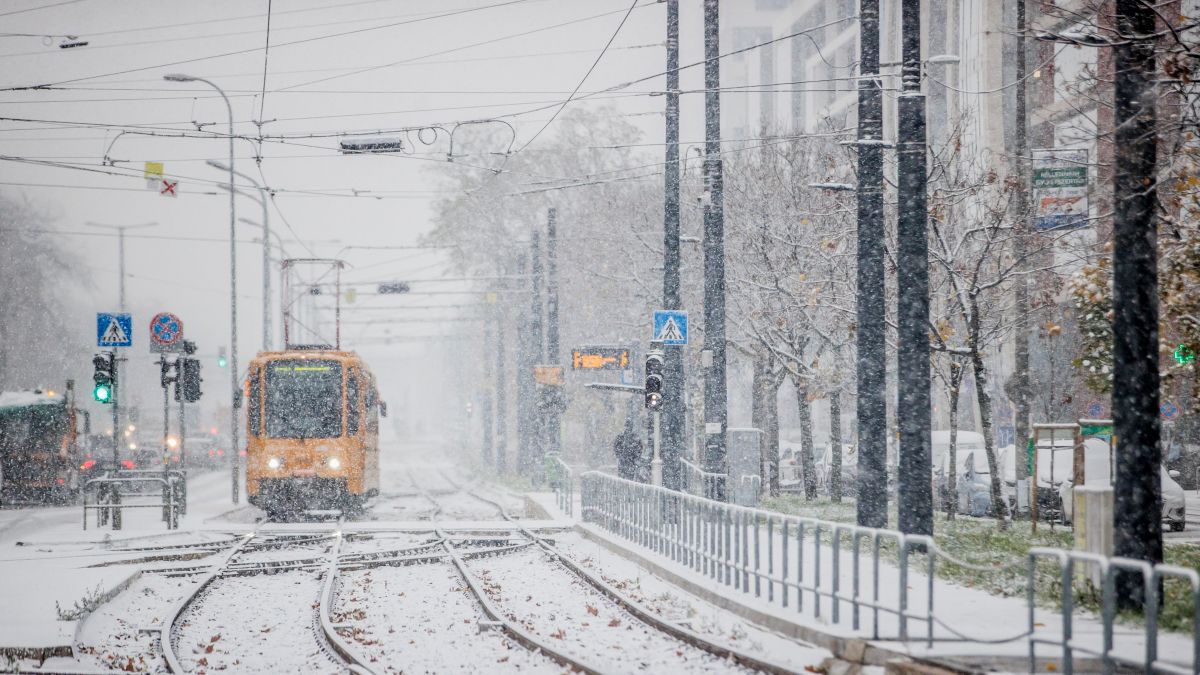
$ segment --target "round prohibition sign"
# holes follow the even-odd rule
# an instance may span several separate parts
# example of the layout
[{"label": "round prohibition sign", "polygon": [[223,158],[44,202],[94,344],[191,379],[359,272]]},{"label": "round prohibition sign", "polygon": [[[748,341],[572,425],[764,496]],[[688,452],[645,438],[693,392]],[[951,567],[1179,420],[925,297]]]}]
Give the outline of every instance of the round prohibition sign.
[{"label": "round prohibition sign", "polygon": [[157,343],[168,345],[174,344],[181,338],[183,330],[183,325],[181,320],[173,314],[169,313],[160,313],[153,318],[150,326],[152,339]]}]

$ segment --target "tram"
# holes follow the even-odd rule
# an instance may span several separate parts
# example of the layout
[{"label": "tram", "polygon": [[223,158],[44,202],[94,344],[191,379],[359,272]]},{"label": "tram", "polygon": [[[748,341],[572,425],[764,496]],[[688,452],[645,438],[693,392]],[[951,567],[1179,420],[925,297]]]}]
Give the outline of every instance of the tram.
[{"label": "tram", "polygon": [[357,353],[320,347],[294,346],[286,351],[260,353],[250,362],[245,392],[247,405],[246,486],[250,502],[276,517],[288,517],[308,511],[341,510],[344,514],[356,511],[379,490],[379,418],[387,412],[378,395],[375,377]]}]

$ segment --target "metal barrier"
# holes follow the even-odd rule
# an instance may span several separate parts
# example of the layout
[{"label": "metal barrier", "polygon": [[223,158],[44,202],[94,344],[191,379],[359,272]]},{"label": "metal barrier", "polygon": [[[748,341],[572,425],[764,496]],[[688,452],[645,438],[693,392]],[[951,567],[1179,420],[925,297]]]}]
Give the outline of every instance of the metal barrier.
[{"label": "metal barrier", "polygon": [[[593,471],[581,475],[582,519],[735,590],[802,613],[877,640],[937,642],[1012,643],[1028,639],[1030,671],[1035,670],[1036,645],[1056,645],[1062,650],[1063,670],[1071,673],[1073,653],[1100,657],[1108,665],[1136,665],[1150,672],[1200,672],[1200,575],[1195,570],[1057,549],[1032,549],[1026,559],[1015,558],[1009,567],[1027,566],[1029,627],[1016,634],[972,636],[962,633],[953,597],[948,595],[940,618],[935,610],[935,580],[939,568],[952,566],[985,574],[996,572],[996,564],[978,565],[958,559],[940,549],[931,537],[783,514],[718,502]],[[1195,612],[1190,663],[1167,662],[1158,657],[1158,595],[1145,591],[1145,656],[1135,658],[1113,649],[1115,610],[1113,574],[1117,568],[1142,573],[1145,589],[1157,588],[1165,578],[1188,583]],[[1104,580],[1103,645],[1099,648],[1071,637],[1074,564],[1083,561],[1101,566]],[[1047,557],[1057,560],[1061,569],[1062,635],[1035,622],[1037,561]],[[983,622],[984,630],[1006,629]],[[925,579],[911,579],[912,572],[925,575]]]},{"label": "metal barrier", "polygon": [[556,473],[551,479],[551,485],[556,495],[558,508],[569,516],[573,515],[574,491],[574,481],[573,470],[558,456],[549,457]]},{"label": "metal barrier", "polygon": [[[1131,666],[1143,669],[1148,673],[1200,673],[1200,596],[1200,575],[1193,569],[1164,564],[1153,565],[1141,560],[1117,557],[1107,557],[1087,552],[1050,548],[1033,548],[1028,557],[1029,656],[1031,669],[1036,662],[1036,649],[1039,644],[1060,648],[1065,673],[1071,674],[1075,652],[1101,658],[1105,672],[1113,672],[1117,666]],[[1188,585],[1192,598],[1193,621],[1190,663],[1170,662],[1160,659],[1158,652],[1158,618],[1161,586],[1168,579],[1177,579]],[[1116,618],[1116,575],[1122,571],[1141,577],[1142,611],[1144,650],[1140,658],[1119,650],[1115,647],[1113,625]],[[1101,616],[1103,631],[1100,649],[1094,648],[1073,637],[1073,606],[1075,587],[1075,568],[1077,563],[1098,568],[1101,581]],[[1052,632],[1054,627],[1039,627],[1034,618],[1036,588],[1036,566],[1038,558],[1047,558],[1055,561],[1059,568],[1061,624],[1056,638]]]},{"label": "metal barrier", "polygon": [[680,462],[683,467],[682,475],[684,480],[684,487],[687,492],[699,496],[704,496],[712,493],[713,486],[720,482],[726,482],[729,474],[708,472],[700,468],[685,458],[680,458]]},{"label": "metal barrier", "polygon": [[[162,509],[162,520],[167,523],[168,529],[178,529],[178,517],[182,512],[178,498],[181,493],[186,495],[186,479],[182,471],[137,471],[119,472],[115,475],[106,474],[86,481],[83,491],[83,530],[88,528],[88,510],[97,511],[97,527],[105,524],[111,519],[113,530],[122,530],[123,511],[127,509]],[[160,484],[162,491],[162,501],[158,504],[132,504],[124,502],[121,486],[147,484]],[[95,487],[95,503],[88,504],[88,492]]]},{"label": "metal barrier", "polygon": [[[910,606],[909,558],[914,549],[937,550],[930,537],[793,516],[728,504],[589,471],[581,476],[582,518],[619,536],[665,556],[724,585],[784,607],[795,606],[798,613],[808,611],[818,619],[826,612],[834,625],[849,620],[850,626],[877,639],[910,640],[910,622],[924,624],[924,639],[929,645],[935,640],[933,607],[936,555],[930,555],[924,607]],[[899,558],[898,568],[882,576],[880,564],[881,549],[891,541]],[[863,578],[864,542],[870,553],[870,579]],[[851,559],[849,579],[845,579],[841,559],[848,554]],[[882,626],[880,618],[891,614],[894,625]],[[850,542],[849,552],[843,550],[843,542]]]}]

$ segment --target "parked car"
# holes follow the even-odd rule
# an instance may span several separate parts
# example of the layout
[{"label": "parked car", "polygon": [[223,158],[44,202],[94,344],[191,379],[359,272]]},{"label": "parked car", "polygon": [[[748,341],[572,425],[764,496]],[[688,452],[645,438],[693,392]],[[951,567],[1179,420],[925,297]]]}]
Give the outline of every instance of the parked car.
[{"label": "parked car", "polygon": [[[1184,490],[1176,480],[1181,474],[1176,470],[1168,470],[1165,465],[1159,464],[1162,498],[1162,521],[1170,531],[1184,531],[1186,524],[1186,499]],[[1073,503],[1072,494],[1073,484],[1071,480],[1067,478],[1059,488],[1058,495],[1062,502],[1063,522],[1070,523],[1073,519]],[[1101,480],[1093,480],[1091,476],[1085,473],[1085,478],[1088,484],[1108,484],[1107,475]]]},{"label": "parked car", "polygon": [[983,449],[973,450],[963,453],[956,451],[955,473],[956,477],[955,494],[951,494],[949,487],[950,465],[950,456],[949,451],[942,455],[942,463],[935,469],[934,480],[935,492],[943,509],[948,508],[951,499],[956,499],[957,503],[956,512],[977,517],[991,515],[993,505],[991,491],[990,469]]}]

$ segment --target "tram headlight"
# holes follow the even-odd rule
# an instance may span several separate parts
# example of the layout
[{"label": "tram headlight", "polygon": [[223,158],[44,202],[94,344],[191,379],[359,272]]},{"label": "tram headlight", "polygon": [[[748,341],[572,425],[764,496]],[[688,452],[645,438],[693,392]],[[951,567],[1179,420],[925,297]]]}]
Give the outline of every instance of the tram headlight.
[{"label": "tram headlight", "polygon": [[281,465],[281,459],[274,457],[268,459],[267,465],[271,470],[279,469]]},{"label": "tram headlight", "polygon": [[339,458],[335,457],[331,457],[328,461],[328,465],[332,470],[337,470],[341,468],[341,463]]}]

